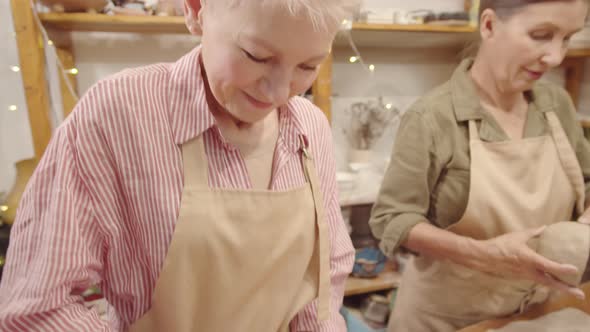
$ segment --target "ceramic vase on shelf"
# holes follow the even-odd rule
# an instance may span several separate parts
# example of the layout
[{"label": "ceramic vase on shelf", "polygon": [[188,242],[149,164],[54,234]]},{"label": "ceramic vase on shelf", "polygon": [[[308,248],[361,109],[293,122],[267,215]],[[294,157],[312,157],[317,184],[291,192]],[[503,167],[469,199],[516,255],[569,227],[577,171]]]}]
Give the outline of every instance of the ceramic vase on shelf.
[{"label": "ceramic vase on shelf", "polygon": [[16,177],[14,185],[11,190],[0,205],[0,218],[6,223],[10,225],[14,222],[18,205],[28,182],[34,171],[37,165],[37,159],[25,159],[27,160],[22,160],[16,163]]}]

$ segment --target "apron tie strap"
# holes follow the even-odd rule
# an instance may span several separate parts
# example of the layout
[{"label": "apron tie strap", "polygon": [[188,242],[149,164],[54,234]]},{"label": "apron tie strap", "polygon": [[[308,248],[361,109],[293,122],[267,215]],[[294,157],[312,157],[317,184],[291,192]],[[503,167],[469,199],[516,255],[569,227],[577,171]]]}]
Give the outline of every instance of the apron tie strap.
[{"label": "apron tie strap", "polygon": [[548,121],[559,157],[563,166],[564,170],[571,182],[576,194],[576,210],[579,215],[583,214],[585,201],[585,186],[583,180],[582,172],[578,161],[575,157],[576,155],[562,127],[558,118],[554,112],[546,112],[545,115]]}]

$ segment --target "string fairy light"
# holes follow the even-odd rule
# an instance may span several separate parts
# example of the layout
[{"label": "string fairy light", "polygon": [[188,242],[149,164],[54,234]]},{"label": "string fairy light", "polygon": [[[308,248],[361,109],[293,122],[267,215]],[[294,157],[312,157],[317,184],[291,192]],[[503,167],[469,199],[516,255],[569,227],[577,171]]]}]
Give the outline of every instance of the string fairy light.
[{"label": "string fairy light", "polygon": [[[376,70],[376,66],[373,64],[367,64],[361,54],[353,38],[352,34],[353,24],[351,21],[346,20],[342,22],[341,30],[341,34],[347,38],[348,43],[354,54],[348,58],[350,63],[354,64],[358,63],[367,71],[369,75],[369,79],[372,81],[376,80],[375,74]],[[388,110],[393,110],[394,108],[392,103],[387,103],[384,108]],[[382,95],[378,92],[378,97],[381,101]],[[377,81],[372,83],[377,84]]]},{"label": "string fairy light", "polygon": [[[66,69],[64,65],[61,60],[57,56],[56,64],[68,90],[77,102],[79,97],[70,80],[68,75],[78,75],[78,69],[74,68]],[[34,0],[28,0],[30,1],[34,19],[36,24],[40,31],[47,46],[54,47],[54,42],[50,39],[47,31],[41,21],[39,15],[36,4]]]},{"label": "string fairy light", "polygon": [[349,63],[360,63],[370,75],[374,75],[375,68],[374,64],[368,65],[364,62],[364,58],[361,55],[352,36],[352,22],[348,20],[344,20],[342,23],[342,27],[343,33],[346,37],[349,45],[353,51],[354,55],[349,58]]}]

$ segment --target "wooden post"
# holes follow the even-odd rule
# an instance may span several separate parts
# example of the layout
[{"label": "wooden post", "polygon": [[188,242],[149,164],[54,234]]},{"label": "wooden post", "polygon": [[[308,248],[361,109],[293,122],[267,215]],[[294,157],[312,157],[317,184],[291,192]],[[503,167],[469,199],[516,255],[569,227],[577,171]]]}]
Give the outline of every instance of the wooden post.
[{"label": "wooden post", "polygon": [[16,0],[10,0],[19,54],[20,65],[26,100],[35,154],[35,157],[38,161],[42,156],[50,140],[52,132],[52,127],[49,115],[50,104],[47,86],[44,47],[43,38],[36,24],[32,7],[30,1]]},{"label": "wooden post", "polygon": [[[51,40],[55,43],[57,56],[64,68],[64,70],[75,68],[75,60],[73,50],[73,45],[70,33],[62,31],[50,31]],[[69,115],[75,106],[78,100],[76,94],[78,89],[76,75],[74,74],[68,74],[67,78],[73,90],[74,94],[70,91],[62,74],[59,72],[59,77],[63,109],[64,119]]]},{"label": "wooden post", "polygon": [[331,123],[331,108],[332,86],[332,70],[333,56],[331,52],[330,54],[322,64],[321,64],[318,76],[312,87],[313,96],[313,100],[316,105],[322,110]]},{"label": "wooden post", "polygon": [[562,65],[564,69],[565,73],[565,87],[573,101],[573,102],[577,109],[579,103],[579,99],[581,83],[583,78],[585,62],[585,58],[581,57],[569,57],[564,60]]}]

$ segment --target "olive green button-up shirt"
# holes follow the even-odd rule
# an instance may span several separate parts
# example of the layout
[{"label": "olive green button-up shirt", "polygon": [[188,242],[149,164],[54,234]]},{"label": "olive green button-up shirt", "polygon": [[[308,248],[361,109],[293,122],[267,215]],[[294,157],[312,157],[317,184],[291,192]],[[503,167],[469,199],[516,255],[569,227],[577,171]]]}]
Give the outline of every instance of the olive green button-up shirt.
[{"label": "olive green button-up shirt", "polygon": [[[374,235],[381,240],[381,249],[388,255],[392,255],[405,240],[412,227],[422,222],[428,222],[443,229],[459,221],[466,209],[470,184],[470,164],[468,120],[478,120],[480,139],[490,142],[504,141],[509,139],[494,118],[482,108],[473,82],[468,73],[474,60],[468,58],[460,64],[450,80],[417,101],[403,116],[397,135],[390,164],[387,170],[369,222]],[[537,82],[530,93],[530,100],[524,132],[524,137],[534,137],[550,134],[550,128],[543,113],[552,111],[557,115],[578,158],[586,185],[586,197],[590,197],[590,145],[584,137],[582,129],[577,119],[575,107],[566,91],[550,83]]]}]

